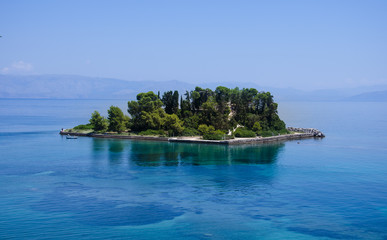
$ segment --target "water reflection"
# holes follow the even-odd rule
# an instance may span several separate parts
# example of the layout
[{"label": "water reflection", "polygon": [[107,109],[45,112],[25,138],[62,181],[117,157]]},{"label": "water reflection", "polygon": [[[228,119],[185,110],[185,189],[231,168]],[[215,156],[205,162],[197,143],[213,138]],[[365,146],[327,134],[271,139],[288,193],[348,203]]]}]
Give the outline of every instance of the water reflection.
[{"label": "water reflection", "polygon": [[120,140],[109,140],[108,145],[109,159],[109,163],[112,165],[117,165],[122,163],[123,159],[123,153],[125,149],[124,141]]},{"label": "water reflection", "polygon": [[[284,147],[284,143],[263,144],[255,145],[239,145],[235,146],[215,145],[197,144],[177,143],[142,141],[114,140],[98,139],[94,139],[93,146],[94,154],[100,154],[102,150],[107,151],[110,164],[121,164],[124,159],[128,158],[129,163],[133,163],[138,166],[173,166],[196,165],[222,165],[245,164],[273,164],[277,159],[279,154]],[[128,156],[124,153],[127,152]],[[103,144],[107,144],[107,147]]]}]

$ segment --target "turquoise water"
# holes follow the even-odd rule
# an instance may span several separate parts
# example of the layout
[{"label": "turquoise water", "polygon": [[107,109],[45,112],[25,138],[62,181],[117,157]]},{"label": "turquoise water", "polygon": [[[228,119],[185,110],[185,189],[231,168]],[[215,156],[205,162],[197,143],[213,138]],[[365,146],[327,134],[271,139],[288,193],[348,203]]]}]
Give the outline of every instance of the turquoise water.
[{"label": "turquoise water", "polygon": [[117,100],[0,100],[0,239],[227,239],[387,239],[387,103],[301,103],[280,103],[280,115],[290,126],[319,128],[328,136],[323,139],[312,139],[261,145],[225,146],[139,141],[81,138],[69,140],[58,135],[59,128],[71,127],[80,123],[86,123],[92,111],[96,109],[103,112],[112,104],[125,108],[126,102]]}]

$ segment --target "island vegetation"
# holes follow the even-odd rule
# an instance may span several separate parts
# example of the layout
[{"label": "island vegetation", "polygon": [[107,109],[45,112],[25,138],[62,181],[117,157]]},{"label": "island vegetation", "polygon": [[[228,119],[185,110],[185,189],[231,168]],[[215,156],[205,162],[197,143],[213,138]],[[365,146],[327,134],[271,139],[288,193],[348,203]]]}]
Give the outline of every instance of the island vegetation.
[{"label": "island vegetation", "polygon": [[232,89],[220,86],[214,90],[197,87],[191,91],[187,91],[181,96],[178,91],[167,91],[160,95],[153,92],[139,93],[135,101],[129,101],[127,111],[129,115],[125,115],[121,109],[115,106],[110,106],[107,119],[96,110],[92,113],[88,124],[76,126],[69,131],[88,131],[98,133],[132,134],[143,135],[168,136],[200,136],[204,139],[213,140],[262,136],[263,137],[289,133],[286,128],[285,123],[279,118],[277,110],[278,104],[274,102],[273,97],[270,92],[260,92],[254,88]]}]

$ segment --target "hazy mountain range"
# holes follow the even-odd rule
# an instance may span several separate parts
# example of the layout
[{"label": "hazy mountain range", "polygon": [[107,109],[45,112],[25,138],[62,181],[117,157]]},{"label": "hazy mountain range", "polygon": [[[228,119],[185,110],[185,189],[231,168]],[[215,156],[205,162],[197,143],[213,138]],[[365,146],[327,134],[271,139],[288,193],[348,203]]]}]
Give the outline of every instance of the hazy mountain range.
[{"label": "hazy mountain range", "polygon": [[198,85],[204,88],[209,88],[214,89],[219,86],[246,88],[253,87],[260,91],[270,91],[274,96],[277,101],[387,101],[387,85],[382,85],[358,88],[338,89],[330,89],[310,91],[304,91],[291,88],[277,88],[261,86],[255,83],[247,82],[230,82],[195,84],[175,80],[167,81],[131,81],[109,78],[102,78],[88,77],[73,75],[0,75],[0,98],[28,98],[61,99],[134,99],[138,93],[147,91],[162,92],[172,90],[178,90],[181,94],[188,90],[192,90]]}]

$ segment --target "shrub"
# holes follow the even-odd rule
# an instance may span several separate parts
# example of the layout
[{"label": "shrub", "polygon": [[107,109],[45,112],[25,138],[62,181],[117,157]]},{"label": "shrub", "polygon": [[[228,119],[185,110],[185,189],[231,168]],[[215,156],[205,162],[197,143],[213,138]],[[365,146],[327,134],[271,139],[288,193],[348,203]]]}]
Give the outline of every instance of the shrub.
[{"label": "shrub", "polygon": [[245,128],[238,128],[234,133],[235,137],[243,138],[247,138],[256,137],[256,136],[255,132],[252,131]]},{"label": "shrub", "polygon": [[185,128],[182,133],[181,135],[184,136],[199,136],[200,134],[201,133],[197,130],[193,128]]},{"label": "shrub", "polygon": [[259,122],[255,122],[252,129],[257,135],[260,135],[262,131],[262,128]]},{"label": "shrub", "polygon": [[282,135],[291,133],[286,129],[283,129],[278,132]]},{"label": "shrub", "polygon": [[206,124],[202,124],[198,127],[198,131],[203,135],[205,135],[213,133],[215,130],[215,129],[212,125],[208,126]]},{"label": "shrub", "polygon": [[72,129],[79,130],[92,130],[94,127],[94,125],[93,125],[89,123],[90,124],[82,124],[75,127]]},{"label": "shrub", "polygon": [[261,136],[264,137],[269,137],[274,135],[275,134],[271,131],[262,131]]},{"label": "shrub", "polygon": [[162,130],[155,130],[150,129],[143,131],[139,132],[139,135],[146,135],[161,136],[166,136],[166,133]]},{"label": "shrub", "polygon": [[183,123],[178,117],[176,114],[165,114],[165,116],[163,120],[164,121],[163,126],[164,124],[164,129],[171,133],[168,134],[170,135],[181,135],[181,134],[183,131],[184,130]]},{"label": "shrub", "polygon": [[203,135],[203,139],[208,140],[224,140],[225,136],[225,133],[219,130],[215,130],[217,131],[214,131],[210,133],[205,134]]}]

